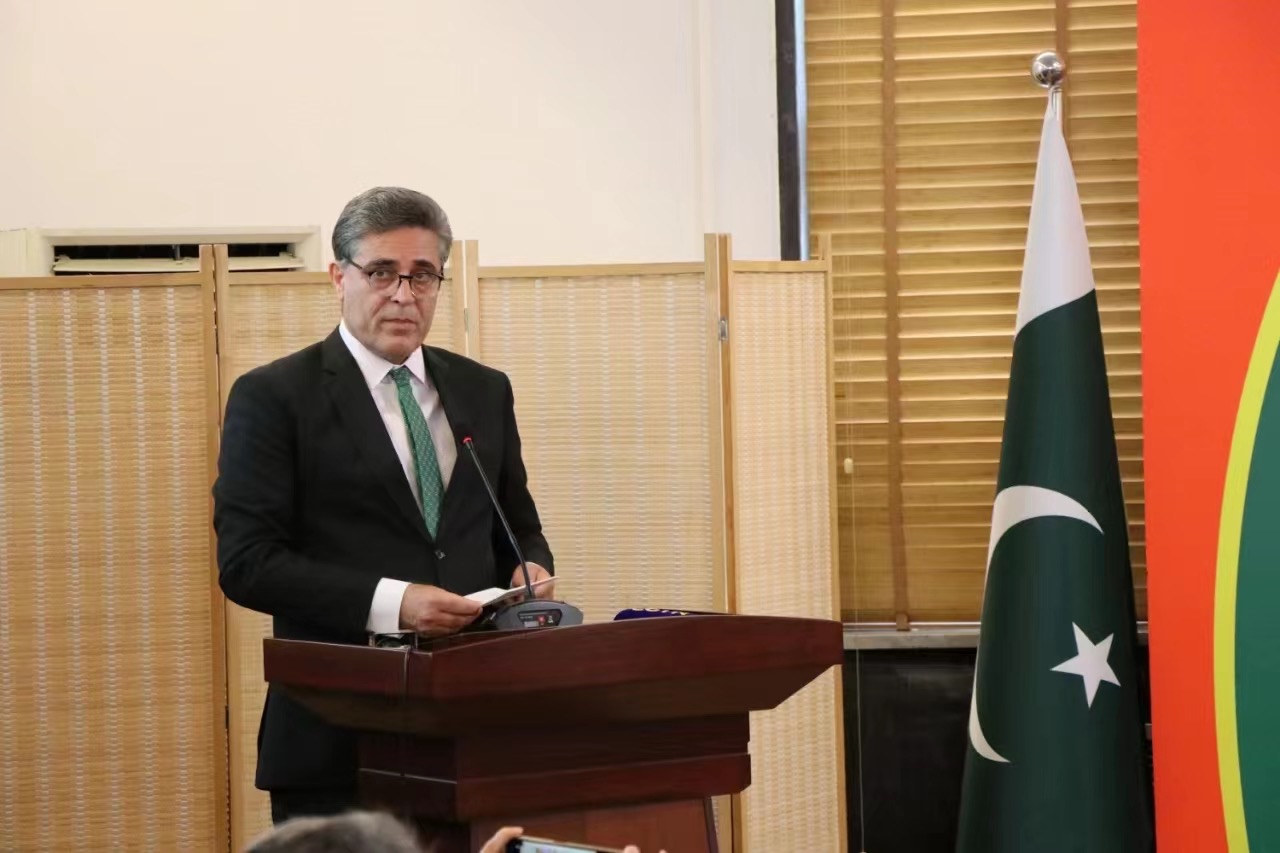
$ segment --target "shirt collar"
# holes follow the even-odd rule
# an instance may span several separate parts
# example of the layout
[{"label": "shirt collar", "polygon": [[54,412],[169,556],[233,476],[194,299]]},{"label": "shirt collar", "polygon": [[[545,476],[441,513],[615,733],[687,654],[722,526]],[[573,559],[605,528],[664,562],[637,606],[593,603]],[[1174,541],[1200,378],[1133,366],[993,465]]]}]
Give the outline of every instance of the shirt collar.
[{"label": "shirt collar", "polygon": [[[343,320],[339,328],[340,335],[354,358],[368,386],[371,390],[385,379],[391,370],[398,366],[388,361],[370,350],[351,333]],[[410,370],[412,375],[425,385],[431,384],[426,373],[422,347],[417,347],[410,355],[403,365]]]}]

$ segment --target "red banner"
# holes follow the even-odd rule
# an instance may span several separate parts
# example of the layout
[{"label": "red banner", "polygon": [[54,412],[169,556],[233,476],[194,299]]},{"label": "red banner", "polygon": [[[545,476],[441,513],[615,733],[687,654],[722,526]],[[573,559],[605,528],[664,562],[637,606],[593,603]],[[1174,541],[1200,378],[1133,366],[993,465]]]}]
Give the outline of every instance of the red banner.
[{"label": "red banner", "polygon": [[1157,832],[1161,853],[1280,849],[1280,676],[1280,476],[1280,382],[1273,378],[1280,331],[1280,70],[1280,5],[1270,0],[1149,0],[1139,3],[1139,179],[1147,532]]}]

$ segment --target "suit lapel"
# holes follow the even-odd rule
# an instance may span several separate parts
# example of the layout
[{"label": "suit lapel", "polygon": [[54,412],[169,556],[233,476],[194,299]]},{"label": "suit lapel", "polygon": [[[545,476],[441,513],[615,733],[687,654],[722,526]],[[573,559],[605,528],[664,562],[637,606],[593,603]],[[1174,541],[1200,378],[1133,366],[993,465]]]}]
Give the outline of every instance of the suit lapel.
[{"label": "suit lapel", "polygon": [[322,348],[326,388],[344,426],[363,459],[386,489],[390,499],[407,521],[426,538],[430,539],[422,516],[384,423],[358,365],[336,329],[325,341]]},{"label": "suit lapel", "polygon": [[456,519],[460,504],[464,497],[476,488],[483,488],[469,453],[462,441],[476,429],[472,411],[452,380],[450,366],[435,348],[423,346],[426,367],[438,394],[456,444],[457,458],[443,498],[438,534],[442,537],[452,521]]}]

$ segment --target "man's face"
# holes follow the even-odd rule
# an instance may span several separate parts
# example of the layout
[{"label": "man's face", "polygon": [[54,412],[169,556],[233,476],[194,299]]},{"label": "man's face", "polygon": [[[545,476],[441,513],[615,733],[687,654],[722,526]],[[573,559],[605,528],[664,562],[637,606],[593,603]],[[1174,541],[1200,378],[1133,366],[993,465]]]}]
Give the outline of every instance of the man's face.
[{"label": "man's face", "polygon": [[400,279],[382,290],[376,282],[379,271],[408,275],[424,272],[443,273],[438,236],[433,231],[410,227],[367,236],[360,241],[351,263],[336,261],[330,265],[330,275],[341,300],[342,316],[352,334],[369,349],[394,364],[402,364],[414,350],[421,346],[430,328],[436,306],[439,287],[433,280],[423,293],[415,294],[408,280]]}]

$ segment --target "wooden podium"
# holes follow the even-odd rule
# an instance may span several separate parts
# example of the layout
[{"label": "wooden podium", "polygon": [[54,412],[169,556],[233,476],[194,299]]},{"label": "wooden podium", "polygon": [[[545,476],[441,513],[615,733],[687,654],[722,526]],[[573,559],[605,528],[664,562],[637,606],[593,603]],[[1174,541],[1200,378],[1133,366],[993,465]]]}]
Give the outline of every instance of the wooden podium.
[{"label": "wooden podium", "polygon": [[693,615],[637,619],[576,627],[463,635],[404,650],[271,639],[264,640],[264,676],[328,721],[360,731],[359,791],[365,806],[388,809],[414,822],[440,853],[474,853],[500,825],[521,825],[529,834],[617,847],[635,843],[646,853],[718,850],[709,798],[743,791],[750,783],[749,712],[771,710],[842,658],[842,626],[835,621],[730,615]]}]

